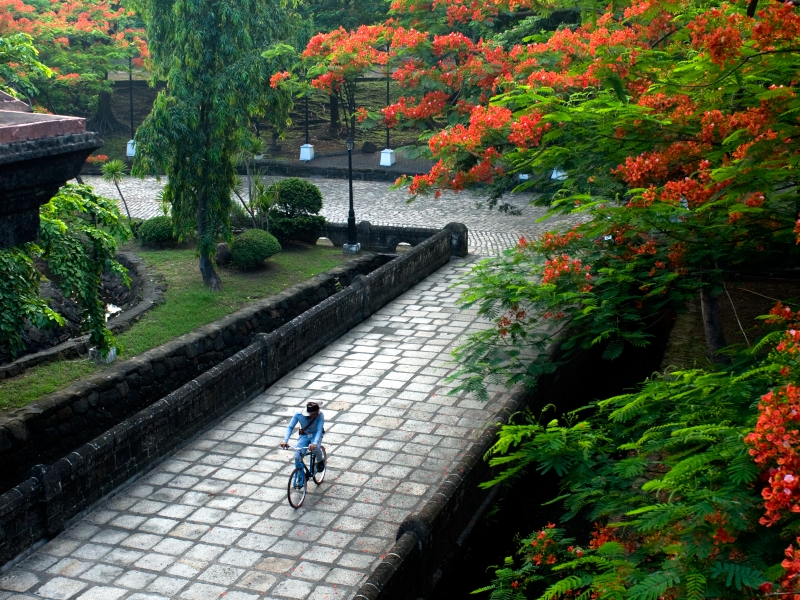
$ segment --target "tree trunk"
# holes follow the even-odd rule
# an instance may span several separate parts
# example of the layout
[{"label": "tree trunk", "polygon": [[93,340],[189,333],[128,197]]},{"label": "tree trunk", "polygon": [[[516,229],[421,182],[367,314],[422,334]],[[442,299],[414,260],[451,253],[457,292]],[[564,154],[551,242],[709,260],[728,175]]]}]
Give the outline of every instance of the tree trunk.
[{"label": "tree trunk", "polygon": [[96,115],[90,120],[89,125],[92,129],[101,133],[109,133],[121,131],[128,131],[128,128],[118,121],[114,115],[111,106],[111,93],[105,91],[99,93],[98,100],[98,107]]},{"label": "tree trunk", "polygon": [[207,231],[207,224],[206,220],[207,214],[207,200],[206,191],[201,191],[198,197],[198,242],[200,254],[200,260],[199,265],[204,284],[213,291],[222,291],[221,281],[214,269],[210,256],[203,247],[203,240]]},{"label": "tree trunk", "polygon": [[335,94],[329,95],[330,115],[330,129],[331,133],[336,133],[340,126],[340,120],[338,102],[338,98]]},{"label": "tree trunk", "polygon": [[718,352],[727,345],[723,331],[718,296],[714,296],[708,286],[704,286],[700,292],[701,309],[705,336],[709,356],[712,362],[716,364],[727,365],[731,363],[730,359],[726,356]]}]

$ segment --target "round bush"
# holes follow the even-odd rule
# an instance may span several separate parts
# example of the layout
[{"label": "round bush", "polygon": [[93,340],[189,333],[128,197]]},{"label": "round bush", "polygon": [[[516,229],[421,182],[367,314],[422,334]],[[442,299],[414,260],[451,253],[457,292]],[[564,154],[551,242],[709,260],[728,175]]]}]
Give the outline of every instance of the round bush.
[{"label": "round bush", "polygon": [[250,229],[236,237],[230,247],[233,264],[241,268],[248,269],[259,266],[265,260],[281,251],[281,246],[275,237],[268,232],[258,229]]},{"label": "round bush", "polygon": [[277,189],[278,196],[276,206],[279,211],[290,217],[301,215],[315,215],[319,213],[322,207],[322,194],[318,187],[308,181],[298,178],[288,178],[270,185],[269,191],[274,193]]},{"label": "round bush", "polygon": [[145,221],[138,227],[138,235],[144,244],[154,246],[158,246],[170,243],[174,240],[173,231],[173,226],[170,218],[166,216],[158,216]]}]

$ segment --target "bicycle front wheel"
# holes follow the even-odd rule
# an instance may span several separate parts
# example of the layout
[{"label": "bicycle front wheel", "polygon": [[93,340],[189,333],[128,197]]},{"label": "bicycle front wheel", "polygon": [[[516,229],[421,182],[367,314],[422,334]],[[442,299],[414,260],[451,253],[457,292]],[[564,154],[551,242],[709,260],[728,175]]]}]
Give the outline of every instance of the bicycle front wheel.
[{"label": "bicycle front wheel", "polygon": [[300,468],[296,468],[290,476],[288,483],[288,499],[289,503],[293,508],[297,509],[303,504],[307,491],[307,478],[306,480],[304,469]]},{"label": "bicycle front wheel", "polygon": [[313,477],[314,482],[319,486],[323,481],[328,468],[327,461],[327,455],[326,450],[324,446],[321,447],[325,469],[322,471],[317,471],[317,467],[315,463],[315,465]]}]

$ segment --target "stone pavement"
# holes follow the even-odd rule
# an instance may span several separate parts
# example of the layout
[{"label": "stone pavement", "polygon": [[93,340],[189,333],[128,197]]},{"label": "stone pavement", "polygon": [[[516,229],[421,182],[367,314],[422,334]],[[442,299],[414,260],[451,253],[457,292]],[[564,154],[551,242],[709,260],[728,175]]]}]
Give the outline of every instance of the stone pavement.
[{"label": "stone pavement", "polygon": [[[170,458],[93,509],[54,539],[0,577],[0,600],[163,600],[174,598],[189,600],[252,600],[259,599],[335,600],[352,598],[361,583],[391,547],[398,527],[408,513],[418,511],[433,494],[453,463],[474,440],[505,396],[500,390],[489,404],[447,395],[450,352],[463,335],[487,325],[473,311],[456,307],[458,291],[451,288],[479,256],[456,258],[206,432],[184,446]],[[392,191],[383,183],[355,182],[358,218],[381,224],[440,226],[455,220],[468,224],[471,251],[488,255],[515,244],[519,235],[532,236],[565,222],[535,223],[542,212],[516,197],[522,216],[513,216],[475,207],[477,197],[466,193],[405,203],[405,191]],[[289,417],[310,398],[320,401],[328,423],[324,442],[329,454],[328,475],[319,489],[311,482],[304,508],[294,511],[286,501],[286,485],[293,466],[292,454],[278,449]],[[137,217],[158,214],[156,195],[160,186],[155,180],[128,180],[121,184]],[[346,220],[347,181],[318,179],[325,197],[325,215],[332,221]],[[113,199],[115,190],[88,176],[85,180]]]},{"label": "stone pavement", "polygon": [[[566,225],[566,221],[549,221],[545,226],[535,221],[544,214],[545,210],[530,205],[531,194],[507,195],[502,199],[520,211],[517,216],[478,206],[486,200],[476,192],[466,191],[458,193],[444,192],[440,198],[421,197],[409,203],[407,189],[392,190],[390,184],[385,182],[353,181],[354,205],[357,221],[366,220],[375,225],[395,225],[441,227],[450,222],[463,222],[470,231],[470,252],[485,254],[497,254],[503,249],[514,246],[522,235],[529,237],[550,228]],[[160,203],[155,199],[165,180],[126,178],[120,186],[134,217],[149,218],[161,214]],[[339,179],[309,178],[323,193],[323,214],[330,222],[346,222],[349,206],[348,181]],[[110,198],[119,199],[113,184],[102,181],[102,177],[85,176],[83,181],[94,186],[102,194]]]},{"label": "stone pavement", "polygon": [[[505,394],[500,393],[488,405],[446,394],[452,385],[444,382],[451,350],[459,336],[485,326],[473,311],[456,308],[457,292],[451,288],[476,258],[456,259],[387,306],[129,486],[121,490],[0,578],[0,600],[47,598],[61,600],[164,600],[171,598],[194,600],[255,600],[259,598],[321,600],[349,599],[393,544],[397,528],[406,515],[419,509],[435,492],[454,460],[472,443]],[[304,507],[294,511],[286,501],[286,483],[293,466],[292,453],[277,449],[290,415],[311,398],[321,402],[327,423],[324,440],[329,456],[327,478],[318,489],[312,482]]]}]

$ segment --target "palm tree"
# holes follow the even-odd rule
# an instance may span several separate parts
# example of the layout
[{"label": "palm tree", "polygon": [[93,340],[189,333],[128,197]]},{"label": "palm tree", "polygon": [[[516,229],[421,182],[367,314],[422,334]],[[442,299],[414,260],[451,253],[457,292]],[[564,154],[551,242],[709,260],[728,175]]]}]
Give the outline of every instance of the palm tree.
[{"label": "palm tree", "polygon": [[103,176],[104,180],[113,182],[121,198],[127,214],[130,225],[131,219],[131,215],[124,197],[119,186],[119,184],[125,174],[125,164],[120,160],[116,159],[109,161],[102,166]]}]

